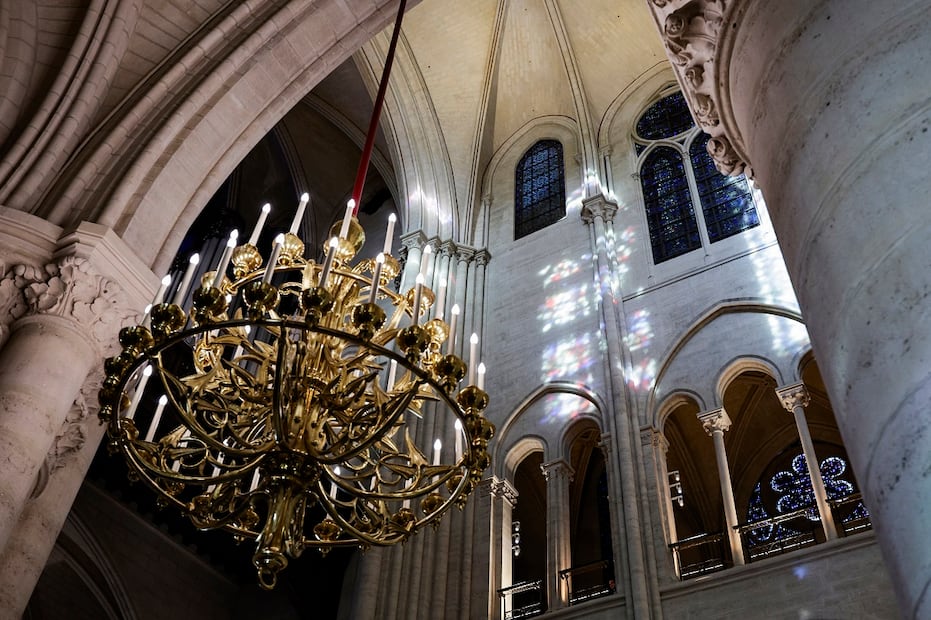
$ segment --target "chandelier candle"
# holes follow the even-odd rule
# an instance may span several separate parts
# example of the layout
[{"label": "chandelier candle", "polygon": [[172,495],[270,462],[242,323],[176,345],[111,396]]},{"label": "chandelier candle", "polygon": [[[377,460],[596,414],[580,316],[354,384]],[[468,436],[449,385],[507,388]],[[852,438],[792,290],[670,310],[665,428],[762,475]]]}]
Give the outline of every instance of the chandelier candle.
[{"label": "chandelier candle", "polygon": [[146,365],[136,386],[130,406],[125,415],[127,419],[132,420],[138,408],[150,377],[153,371],[151,365]]},{"label": "chandelier candle", "polygon": [[264,273],[262,281],[266,284],[270,283],[275,272],[275,267],[278,261],[284,241],[284,234],[280,234],[275,237],[271,254]]},{"label": "chandelier candle", "polygon": [[289,231],[291,235],[297,235],[304,216],[305,211],[310,199],[309,193],[303,193],[300,198],[300,201]]},{"label": "chandelier candle", "polygon": [[423,291],[424,279],[424,275],[420,272],[416,277],[415,292],[413,297],[412,312],[412,325],[418,325],[421,311],[421,300]]},{"label": "chandelier candle", "polygon": [[393,213],[388,216],[388,222],[383,252],[386,256],[391,254],[395,224],[397,219],[397,217]]},{"label": "chandelier candle", "polygon": [[158,404],[148,430],[146,434],[145,441],[150,442],[152,441],[163,413],[168,401],[167,396],[163,394],[159,397]]},{"label": "chandelier candle", "polygon": [[220,288],[230,261],[232,256],[233,251],[237,245],[238,231],[234,229],[231,233],[226,245],[226,248],[222,256],[219,264],[217,268],[213,283],[213,288]]},{"label": "chandelier candle", "polygon": [[470,350],[468,376],[469,385],[475,385],[475,380],[476,365],[478,354],[478,343],[479,339],[477,334],[473,333],[470,338]]},{"label": "chandelier candle", "polygon": [[449,326],[449,333],[447,343],[447,355],[453,355],[455,350],[455,343],[457,331],[457,325],[460,312],[460,308],[458,304],[454,304],[451,310],[451,318]]},{"label": "chandelier candle", "polygon": [[338,246],[338,239],[334,237],[329,240],[329,249],[326,255],[319,282],[320,288],[325,288],[328,277],[331,270],[336,250]]},{"label": "chandelier candle", "polygon": [[248,244],[254,246],[256,245],[269,213],[271,209],[271,205],[267,203],[262,206],[261,212],[255,227],[248,241]]},{"label": "chandelier candle", "polygon": [[189,263],[173,300],[173,304],[179,306],[182,304],[189,290],[193,276],[199,262],[200,257],[198,253],[194,253],[189,259]]},{"label": "chandelier candle", "polygon": [[436,303],[435,318],[442,320],[444,318],[445,302],[447,290],[447,284],[445,279],[441,279],[438,284],[437,302]]},{"label": "chandelier candle", "polygon": [[368,300],[370,304],[375,304],[379,287],[381,274],[385,260],[385,254],[379,253],[375,260],[375,269],[374,269],[370,295]]},{"label": "chandelier candle", "polygon": [[348,233],[350,224],[352,220],[356,203],[355,200],[350,199],[347,204],[346,210],[339,233],[339,238],[344,239],[346,238]]}]

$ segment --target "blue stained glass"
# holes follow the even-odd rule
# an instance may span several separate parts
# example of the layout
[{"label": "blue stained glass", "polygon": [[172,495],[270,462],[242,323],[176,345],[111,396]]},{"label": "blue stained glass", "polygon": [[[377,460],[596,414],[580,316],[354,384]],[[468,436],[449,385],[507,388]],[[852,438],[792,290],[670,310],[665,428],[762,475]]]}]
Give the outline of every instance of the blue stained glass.
[{"label": "blue stained glass", "polygon": [[641,168],[640,178],[645,200],[649,230],[654,262],[659,263],[700,247],[701,243],[683,162],[681,155],[672,147],[660,147],[650,152]]},{"label": "blue stained glass", "polygon": [[553,140],[543,140],[536,143],[522,158],[516,167],[515,198],[515,240],[523,237],[552,224],[565,217],[566,201],[564,174],[563,151],[560,141]]},{"label": "blue stained glass", "polygon": [[728,177],[719,173],[706,149],[706,145],[710,135],[700,134],[693,142],[690,148],[690,157],[694,173],[709,239],[712,243],[721,240],[759,225],[759,219],[754,205],[749,187],[744,176]]},{"label": "blue stained glass", "polygon": [[676,92],[661,99],[649,107],[639,119],[636,126],[636,134],[647,140],[654,140],[672,137],[682,133],[692,127],[694,123],[686,102],[681,92]]}]

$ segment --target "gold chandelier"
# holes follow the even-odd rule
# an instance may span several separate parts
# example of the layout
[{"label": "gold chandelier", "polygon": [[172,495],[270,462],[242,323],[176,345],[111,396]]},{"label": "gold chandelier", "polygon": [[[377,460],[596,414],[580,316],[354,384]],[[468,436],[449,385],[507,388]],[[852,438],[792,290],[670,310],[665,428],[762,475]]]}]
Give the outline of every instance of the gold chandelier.
[{"label": "gold chandelier", "polygon": [[[101,420],[108,424],[109,446],[125,456],[132,477],[144,481],[165,505],[173,505],[187,514],[199,529],[226,529],[239,540],[255,540],[254,562],[261,587],[273,588],[280,570],[307,548],[386,545],[402,542],[427,523],[434,524],[454,504],[461,507],[489,464],[487,446],[495,428],[481,415],[488,403],[473,336],[468,364],[456,353],[457,307],[447,324],[440,299],[424,284],[422,269],[413,288],[402,295],[387,288],[401,267],[390,253],[393,221],[389,225],[385,250],[375,259],[354,260],[365,240],[364,233],[350,207],[338,230],[332,229],[323,265],[304,258],[304,245],[296,234],[309,197],[303,195],[291,231],[276,238],[267,262],[255,247],[267,210],[244,245],[232,235],[216,271],[205,274],[189,308],[183,307],[197,264],[193,258],[171,302],[162,299],[169,283],[166,279],[143,323],[120,331],[121,354],[105,360],[106,376],[99,394]],[[148,426],[135,417],[147,388],[151,397],[155,388],[162,394]],[[445,446],[417,430],[422,417],[435,429],[452,429],[453,446]],[[402,1],[379,97],[383,92],[404,6]],[[362,195],[358,177],[350,206]],[[380,106],[377,99],[371,139]]]}]

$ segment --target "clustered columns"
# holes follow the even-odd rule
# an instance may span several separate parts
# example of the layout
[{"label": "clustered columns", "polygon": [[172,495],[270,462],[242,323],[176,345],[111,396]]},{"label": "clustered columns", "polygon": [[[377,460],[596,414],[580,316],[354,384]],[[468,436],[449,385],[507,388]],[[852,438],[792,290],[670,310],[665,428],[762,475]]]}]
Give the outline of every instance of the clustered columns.
[{"label": "clustered columns", "polygon": [[811,400],[807,389],[803,383],[798,383],[776,389],[776,393],[785,408],[793,414],[798,431],[822,525],[827,540],[837,539],[837,533],[820,470],[819,462],[814,447],[805,415],[805,409]]},{"label": "clustered columns", "polygon": [[745,564],[739,533],[736,529],[738,525],[737,515],[731,480],[724,441],[724,433],[731,427],[731,421],[723,407],[715,410],[697,414],[704,429],[713,439],[718,471],[724,506],[727,534],[734,565],[741,565]]},{"label": "clustered columns", "polygon": [[570,514],[570,484],[573,479],[574,471],[567,461],[560,459],[552,462],[542,464],[541,469],[546,481],[546,499],[547,513],[546,517],[547,537],[547,578],[546,583],[547,599],[552,610],[568,606],[567,585],[558,573],[571,567]]}]

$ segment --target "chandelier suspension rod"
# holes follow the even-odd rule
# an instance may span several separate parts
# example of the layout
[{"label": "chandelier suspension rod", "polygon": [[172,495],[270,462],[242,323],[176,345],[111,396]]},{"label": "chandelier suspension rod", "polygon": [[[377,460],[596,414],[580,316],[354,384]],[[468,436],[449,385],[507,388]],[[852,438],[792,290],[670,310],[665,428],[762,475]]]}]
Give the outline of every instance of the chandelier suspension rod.
[{"label": "chandelier suspension rod", "polygon": [[398,13],[388,50],[382,75],[375,101],[371,118],[351,197],[354,202],[353,216],[357,216],[361,205],[361,197],[370,161],[385,95],[388,81],[392,66],[406,4],[406,0],[400,0]]}]

